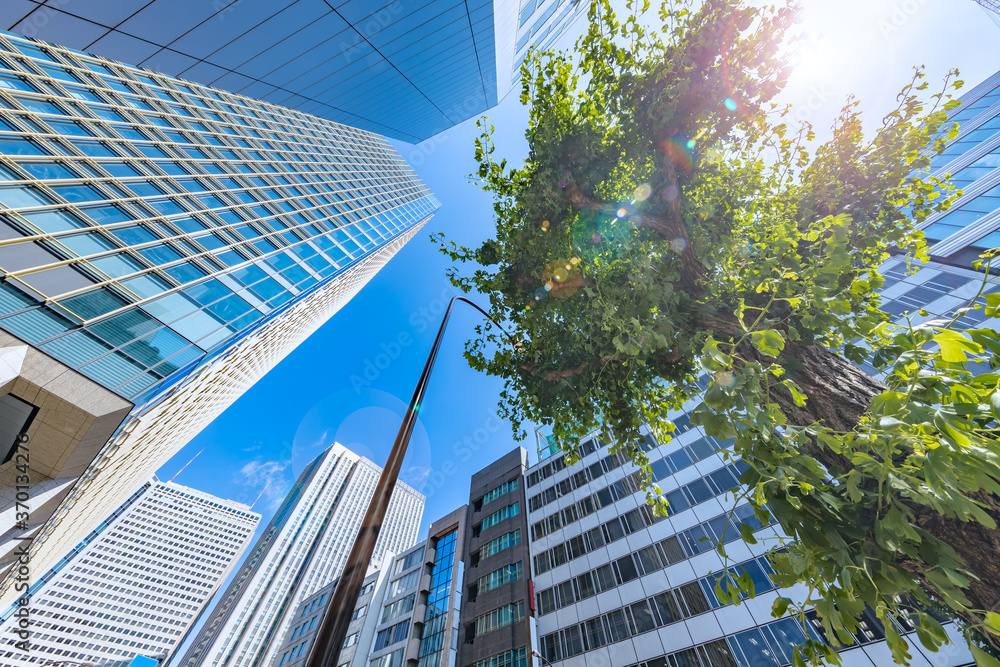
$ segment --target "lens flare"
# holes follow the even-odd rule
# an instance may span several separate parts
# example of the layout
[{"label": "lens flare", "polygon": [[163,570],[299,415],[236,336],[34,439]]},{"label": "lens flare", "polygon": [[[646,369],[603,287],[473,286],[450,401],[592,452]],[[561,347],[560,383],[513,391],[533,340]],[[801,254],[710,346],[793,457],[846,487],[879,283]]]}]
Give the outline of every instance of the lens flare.
[{"label": "lens flare", "polygon": [[731,98],[727,98],[724,100],[724,104],[727,109],[734,112],[738,109],[738,105],[735,100]]},{"label": "lens flare", "polygon": [[536,302],[543,300],[547,295],[547,291],[543,288],[538,288],[534,293],[533,297]]},{"label": "lens flare", "polygon": [[601,235],[596,233],[591,237],[591,241],[596,244],[601,242]]},{"label": "lens flare", "polygon": [[687,241],[682,238],[676,238],[670,241],[670,247],[674,252],[679,254],[685,250],[687,246]]},{"label": "lens flare", "polygon": [[550,296],[554,298],[566,298],[575,295],[582,283],[582,273],[571,260],[561,259],[549,263],[543,273],[543,279]]},{"label": "lens flare", "polygon": [[550,225],[549,221],[544,219],[541,223],[541,228],[543,232],[547,232]]},{"label": "lens flare", "polygon": [[721,387],[730,388],[735,385],[736,379],[733,373],[726,371],[719,371],[714,374],[714,379]]},{"label": "lens flare", "polygon": [[641,202],[646,200],[650,196],[652,191],[651,186],[647,183],[643,183],[634,190],[633,197],[636,202]]},{"label": "lens flare", "polygon": [[666,157],[678,167],[687,172],[691,171],[693,162],[690,148],[686,139],[679,137],[662,142],[660,146]]},{"label": "lens flare", "polygon": [[628,212],[626,208],[622,207],[623,208],[619,208],[616,212],[616,216],[619,218],[623,218]]},{"label": "lens flare", "polygon": [[669,185],[663,190],[662,196],[665,201],[672,201],[676,199],[679,193],[679,189],[674,185]]}]

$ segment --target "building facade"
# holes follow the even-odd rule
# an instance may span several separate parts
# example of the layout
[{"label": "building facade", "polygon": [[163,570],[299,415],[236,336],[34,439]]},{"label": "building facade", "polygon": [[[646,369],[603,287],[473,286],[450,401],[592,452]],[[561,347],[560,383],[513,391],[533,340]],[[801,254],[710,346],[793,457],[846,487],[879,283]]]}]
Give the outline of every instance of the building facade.
[{"label": "building facade", "polygon": [[[778,544],[778,529],[760,520],[746,502],[734,500],[743,464],[724,456],[731,444],[706,436],[701,427],[692,427],[683,412],[672,416],[677,428],[670,443],[658,444],[652,434],[645,437],[654,479],[670,502],[668,516],[656,516],[645,503],[638,470],[625,457],[611,453],[598,433],[581,442],[581,462],[566,467],[560,454],[527,470],[528,523],[537,614],[538,651],[555,667],[591,666],[670,667],[759,667],[791,664],[794,648],[810,637],[823,639],[820,625],[791,618],[773,619],[770,608],[778,595],[805,600],[804,588],[776,590],[765,553]],[[878,667],[893,663],[881,622],[868,612],[856,634],[857,644],[841,651],[844,667]],[[974,663],[958,632],[952,631],[953,644],[929,653],[916,639],[913,626],[901,619],[896,628],[909,642],[914,665],[961,667]],[[721,603],[714,591],[722,572],[734,578],[749,574],[754,583],[755,597],[736,605]],[[741,540],[740,524],[754,529],[758,544],[750,545]],[[714,547],[723,540],[729,560],[725,563]]]},{"label": "building facade", "polygon": [[[341,573],[382,470],[372,462],[351,452],[338,443],[309,463],[240,568],[178,664],[184,667],[265,667],[270,664],[289,634],[296,632],[296,613],[301,604],[337,578]],[[397,483],[376,545],[373,563],[378,564],[385,553],[399,553],[417,540],[425,498],[406,484]]]},{"label": "building facade", "polygon": [[169,657],[246,549],[261,517],[247,506],[155,478],[143,486],[59,567],[33,583],[27,652],[17,646],[23,640],[16,604],[0,615],[0,664],[12,667],[30,667],[64,660],[96,664],[127,664],[138,655],[157,660]]},{"label": "building facade", "polygon": [[589,3],[582,0],[467,0],[385,0],[329,4],[320,0],[302,0],[277,6],[264,0],[220,0],[211,4],[194,0],[147,0],[67,6],[27,0],[0,5],[0,28],[225,90],[408,142],[417,143],[493,107],[510,89],[525,53],[532,43],[548,47],[572,19],[586,14]]},{"label": "building facade", "polygon": [[[273,105],[5,33],[0,35],[0,336],[3,357],[1,423],[30,439],[29,475],[33,501],[29,519],[15,519],[17,460],[11,447],[0,465],[0,567],[10,564],[14,547],[30,536],[33,567],[43,572],[81,539],[183,445],[349,300],[424,224],[439,204],[383,137]],[[10,573],[0,583],[0,605],[13,599]]]},{"label": "building facade", "polygon": [[[339,660],[339,667],[404,667],[451,667],[456,664],[462,611],[462,596],[465,567],[462,558],[465,548],[467,508],[463,507],[429,524],[427,539],[413,547],[383,560],[379,569],[368,574],[363,585]],[[286,636],[283,644],[270,667],[302,667],[309,655],[319,622],[328,606],[336,581],[304,600],[294,614],[296,628]]]},{"label": "building facade", "polygon": [[531,591],[530,559],[524,474],[527,466],[527,453],[522,447],[512,451],[472,476],[470,490],[467,548],[465,552],[467,580],[463,603],[463,630],[457,665],[463,667],[522,667],[531,651],[534,628],[534,601]]}]

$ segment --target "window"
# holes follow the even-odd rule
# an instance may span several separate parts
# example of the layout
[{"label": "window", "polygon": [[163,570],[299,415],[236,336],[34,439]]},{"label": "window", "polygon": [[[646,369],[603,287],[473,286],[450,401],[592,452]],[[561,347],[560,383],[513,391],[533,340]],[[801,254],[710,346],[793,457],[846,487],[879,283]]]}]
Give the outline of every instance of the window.
[{"label": "window", "polygon": [[519,649],[507,651],[503,653],[475,662],[472,667],[528,667],[527,652],[527,648],[519,648]]},{"label": "window", "polygon": [[356,608],[352,616],[352,620],[355,620],[365,614],[368,605],[361,605],[363,606]]},{"label": "window", "polygon": [[412,611],[415,599],[415,593],[410,595],[395,602],[383,608],[383,612],[381,617],[380,624],[394,619],[405,613]]},{"label": "window", "polygon": [[373,652],[378,651],[407,638],[411,621],[407,620],[378,632],[375,639],[372,649]]},{"label": "window", "polygon": [[492,590],[504,584],[512,582],[522,578],[523,560],[516,563],[506,565],[478,579],[477,585],[478,593],[483,593],[487,591]]},{"label": "window", "polygon": [[390,583],[387,597],[392,598],[416,586],[419,580],[420,574],[420,570],[415,570]]},{"label": "window", "polygon": [[516,478],[501,485],[485,494],[484,495],[477,504],[480,506],[486,505],[500,497],[517,489],[518,487],[518,479]]},{"label": "window", "polygon": [[482,560],[512,546],[519,544],[521,539],[521,531],[518,529],[494,539],[480,548],[479,555]]},{"label": "window", "polygon": [[352,646],[357,643],[359,636],[360,632],[356,632],[346,637],[343,647],[346,648]]},{"label": "window", "polygon": [[404,657],[405,649],[400,649],[391,653],[371,661],[370,663],[370,667],[401,667],[404,663]]},{"label": "window", "polygon": [[504,627],[521,619],[523,615],[523,600],[518,602],[506,605],[482,615],[476,619],[475,628],[475,636],[477,637],[500,628]]},{"label": "window", "polygon": [[597,591],[591,571],[577,577],[576,582],[577,596],[580,601],[596,595]]},{"label": "window", "polygon": [[519,504],[515,502],[495,512],[483,519],[480,526],[481,530],[485,530],[490,527],[508,518],[515,516],[519,513]]},{"label": "window", "polygon": [[396,575],[412,568],[422,561],[423,555],[423,549],[417,549],[417,550],[409,554],[404,558],[396,561],[393,566],[392,575]]}]

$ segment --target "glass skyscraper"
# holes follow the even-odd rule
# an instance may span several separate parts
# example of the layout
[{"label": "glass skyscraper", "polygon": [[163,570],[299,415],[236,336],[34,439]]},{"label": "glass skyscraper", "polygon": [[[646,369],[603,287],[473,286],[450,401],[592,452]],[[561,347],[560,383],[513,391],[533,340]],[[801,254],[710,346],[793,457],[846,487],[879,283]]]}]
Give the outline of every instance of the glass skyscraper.
[{"label": "glass skyscraper", "polygon": [[278,3],[261,0],[123,0],[114,2],[37,3],[31,0],[0,3],[0,29],[46,40],[290,108],[411,143],[421,141],[494,107],[510,90],[527,49],[532,43],[547,48],[575,18],[586,15],[590,0],[356,0],[333,2],[314,0]]},{"label": "glass skyscraper", "polygon": [[[6,33],[0,33],[0,322],[3,345],[23,356],[21,378],[34,375],[0,400],[0,413],[13,415],[31,440],[30,478],[36,495],[29,521],[0,526],[0,564],[11,563],[14,546],[32,536],[33,569],[43,573],[186,442],[343,305],[429,218],[440,204],[382,137],[306,114]],[[0,467],[0,511],[14,505],[14,448]],[[0,605],[11,601],[11,574],[0,585]],[[88,417],[75,420],[64,417],[76,402]],[[89,423],[102,425],[101,433],[84,430]],[[75,382],[76,392],[61,391]]]},{"label": "glass skyscraper", "polygon": [[[269,667],[288,635],[302,633],[299,605],[340,576],[383,469],[337,443],[308,464],[211,613],[178,665],[185,667]],[[396,484],[376,545],[372,563],[377,567],[386,553],[398,553],[415,544],[426,498],[402,482]]]}]

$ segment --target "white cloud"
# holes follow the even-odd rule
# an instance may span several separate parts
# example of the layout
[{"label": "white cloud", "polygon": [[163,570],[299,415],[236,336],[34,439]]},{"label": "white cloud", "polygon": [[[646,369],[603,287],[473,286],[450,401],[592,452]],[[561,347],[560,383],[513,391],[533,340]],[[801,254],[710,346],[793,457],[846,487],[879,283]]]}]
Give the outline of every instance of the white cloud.
[{"label": "white cloud", "polygon": [[433,470],[432,468],[423,466],[409,466],[400,474],[400,479],[415,489],[421,491],[426,484],[429,477]]},{"label": "white cloud", "polygon": [[[290,461],[264,461],[256,459],[246,463],[240,470],[235,481],[255,497],[263,491],[260,500],[272,511],[276,510],[287,493],[291,485],[291,480],[286,479],[286,471],[290,465]],[[264,509],[258,507],[254,509]]]}]

